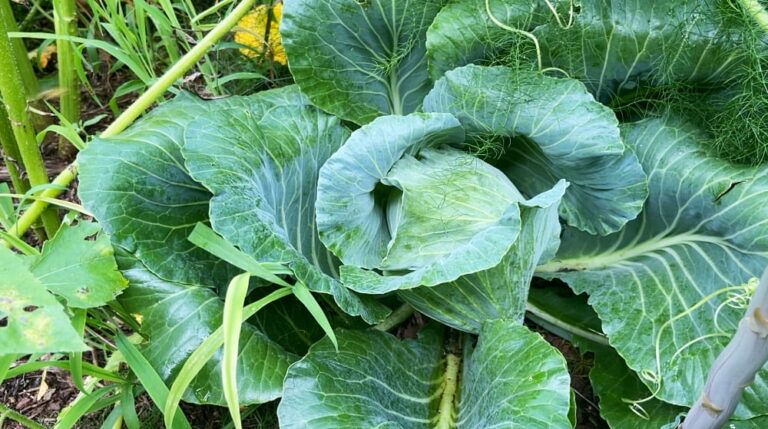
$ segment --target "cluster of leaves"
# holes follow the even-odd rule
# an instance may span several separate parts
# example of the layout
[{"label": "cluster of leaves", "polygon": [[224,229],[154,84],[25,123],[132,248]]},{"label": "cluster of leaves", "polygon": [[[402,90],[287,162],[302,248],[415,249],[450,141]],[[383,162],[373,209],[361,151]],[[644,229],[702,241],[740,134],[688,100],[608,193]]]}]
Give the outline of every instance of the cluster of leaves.
[{"label": "cluster of leaves", "polygon": [[[729,72],[747,66],[745,21],[730,19],[716,1],[585,1],[439,0],[286,0],[280,30],[295,85],[251,95],[206,101],[182,93],[115,138],[97,139],[81,153],[80,199],[101,223],[119,253],[118,265],[131,285],[118,299],[126,311],[140,315],[144,357],[167,382],[183,376],[185,361],[221,326],[228,281],[242,271],[188,240],[197,224],[205,223],[251,259],[281,269],[278,282],[305,286],[323,298],[336,334],[324,338],[299,299],[287,298],[262,309],[238,331],[237,396],[244,405],[282,398],[277,414],[283,427],[572,427],[573,405],[565,361],[559,352],[521,324],[526,309],[597,357],[591,379],[601,401],[601,414],[614,427],[661,427],[696,400],[710,365],[735,329],[751,287],[745,285],[768,264],[768,170],[738,166],[710,155],[702,146],[711,136],[684,111],[638,109],[619,120],[610,106],[626,106],[659,88],[672,86],[732,88]],[[220,367],[230,372],[221,352],[206,362],[183,397],[190,402],[226,404]],[[367,326],[382,322],[401,301],[433,319],[417,339],[403,340]],[[766,374],[762,371],[746,392],[733,425],[759,428],[768,413]],[[576,298],[557,298],[530,287],[533,275],[565,282],[574,293],[589,295],[588,305]],[[270,282],[252,280],[246,302],[256,302],[275,288]]]}]

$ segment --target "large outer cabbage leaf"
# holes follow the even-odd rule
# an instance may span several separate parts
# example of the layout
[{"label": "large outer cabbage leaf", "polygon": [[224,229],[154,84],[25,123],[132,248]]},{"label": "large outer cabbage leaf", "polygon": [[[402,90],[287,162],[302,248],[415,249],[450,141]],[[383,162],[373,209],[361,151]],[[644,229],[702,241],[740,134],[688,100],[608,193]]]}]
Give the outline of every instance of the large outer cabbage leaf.
[{"label": "large outer cabbage leaf", "polygon": [[571,184],[560,207],[560,213],[567,223],[581,230],[603,235],[613,232],[637,216],[647,195],[646,177],[634,154],[626,148],[620,137],[617,119],[611,110],[595,101],[580,82],[570,79],[557,79],[533,72],[521,72],[505,67],[488,67],[469,65],[449,72],[439,80],[424,102],[426,111],[453,113],[464,126],[470,139],[480,142],[501,137],[519,137],[509,142],[505,142],[507,153],[497,164],[525,194],[532,196],[548,190],[560,179],[564,178]]},{"label": "large outer cabbage leaf", "polygon": [[[495,18],[509,27],[527,32],[536,38],[543,58],[542,67],[557,67],[583,82],[599,101],[609,102],[643,88],[682,83],[709,83],[726,81],[746,53],[739,49],[739,21],[727,18],[721,9],[733,7],[716,0],[650,0],[639,2],[635,0],[586,0],[579,2],[573,22],[569,24],[569,1],[549,2],[557,11],[557,17],[543,1],[512,1],[490,0],[491,10]],[[485,8],[485,0],[458,0],[442,10],[435,19],[427,34],[427,45],[432,79],[437,80],[448,70],[471,63],[484,64],[526,63],[536,60],[535,47],[531,40],[523,34],[502,28],[491,20]],[[518,43],[528,43],[531,49],[521,50]]]},{"label": "large outer cabbage leaf", "polygon": [[[172,381],[189,355],[222,324],[223,302],[214,291],[202,284],[181,284],[163,280],[148,270],[138,259],[123,251],[118,251],[118,263],[131,284],[119,301],[129,313],[141,315],[141,333],[148,341],[141,352],[164,380]],[[243,403],[263,403],[281,396],[283,378],[289,365],[298,358],[261,333],[251,325],[246,323],[241,331],[238,358],[238,398]],[[221,375],[222,350],[219,350],[194,379],[186,393],[184,399],[189,402],[225,405]]]},{"label": "large outer cabbage leaf", "polygon": [[184,93],[171,102],[159,107],[127,130],[115,137],[97,139],[78,155],[80,167],[78,193],[84,205],[93,213],[115,245],[123,248],[137,257],[153,272],[164,279],[193,284],[226,284],[237,270],[189,242],[187,238],[196,223],[208,221],[208,205],[211,195],[205,188],[190,177],[184,166],[181,152],[186,126],[207,114],[206,104],[194,96]]},{"label": "large outer cabbage leaf", "polygon": [[305,358],[292,365],[287,375],[285,393],[278,410],[281,428],[359,428],[363,427],[414,428],[433,427],[441,417],[438,412],[446,383],[458,383],[459,401],[441,410],[451,414],[440,421],[457,428],[517,427],[524,428],[569,428],[569,378],[563,357],[539,336],[517,323],[497,320],[485,323],[476,347],[466,340],[459,378],[447,379],[443,330],[435,326],[427,326],[420,334],[420,339],[402,341],[389,334],[376,331],[340,331],[338,353],[327,339],[315,344]]},{"label": "large outer cabbage leaf", "polygon": [[583,81],[598,100],[606,102],[642,87],[667,85],[680,82],[695,83],[721,82],[727,80],[744,55],[738,48],[738,33],[732,22],[722,16],[720,9],[734,7],[715,0],[645,0],[641,2],[634,0],[585,0],[580,3],[580,11],[572,27],[564,30],[552,22],[535,30],[541,44],[546,64],[562,68],[574,77]]},{"label": "large outer cabbage leaf", "polygon": [[[426,47],[429,60],[429,70],[432,80],[436,81],[451,69],[472,63],[481,64],[488,62],[504,63],[504,59],[514,53],[519,55],[517,42],[530,43],[528,38],[493,24],[486,11],[485,0],[457,0],[448,4],[440,11],[427,31]],[[489,0],[488,4],[494,17],[507,26],[526,31],[549,21],[554,16],[543,0]],[[566,0],[553,0],[549,2],[557,9],[558,5],[569,2]]]},{"label": "large outer cabbage leaf", "polygon": [[[678,120],[662,117],[628,125],[623,129],[625,140],[635,151],[649,175],[650,196],[640,217],[615,234],[604,237],[593,236],[567,228],[557,258],[538,268],[540,275],[560,278],[578,293],[587,292],[612,344],[632,369],[645,375],[643,380],[658,398],[675,404],[690,405],[695,401],[706,379],[706,373],[734,330],[743,310],[736,306],[733,294],[745,294],[744,289],[734,288],[759,275],[768,263],[768,171],[763,168],[740,168],[705,155],[696,144],[705,137],[697,128]],[[746,391],[737,415],[742,418],[767,413],[768,387],[764,370]]]},{"label": "large outer cabbage leaf", "polygon": [[[265,135],[274,140],[273,153],[286,165],[296,160],[287,143],[302,136],[301,131],[285,126],[267,126],[268,122],[309,123],[316,127],[333,120],[310,107],[295,87],[262,93],[256,97],[204,102],[186,94],[156,109],[125,132],[113,138],[98,139],[79,155],[81,166],[80,194],[84,205],[94,213],[118,249],[122,249],[135,261],[126,264],[122,270],[130,270],[128,292],[119,299],[129,311],[143,317],[142,333],[150,339],[143,349],[149,360],[166,380],[170,380],[189,355],[221,322],[222,304],[217,289],[225,286],[236,269],[187,242],[187,237],[197,222],[207,222],[211,192],[190,177],[180,152],[185,140],[192,138],[190,127],[200,125],[212,147],[236,131],[229,129],[212,129],[232,119],[240,136],[263,142]],[[243,403],[263,402],[279,397],[284,369],[296,357],[247,324],[244,333],[240,396]],[[309,163],[315,158],[304,157],[307,180],[291,176],[276,184],[283,195],[268,190],[264,197],[290,202],[296,210],[280,218],[296,220],[275,233],[300,238],[296,242],[309,248],[321,244],[312,236],[313,224],[304,222],[313,216],[313,198],[307,198],[301,187],[315,180]],[[340,303],[343,307],[362,312],[360,300],[320,271],[334,266],[329,254],[310,263],[286,245],[275,250],[296,259],[276,258],[293,266],[300,278],[315,289],[335,285],[336,296],[350,299]],[[187,398],[197,402],[224,404],[219,381],[220,361],[216,358],[208,364],[187,394]],[[375,302],[368,316],[372,322],[386,316],[387,309]],[[240,171],[230,171],[232,177],[241,178],[259,165],[255,163]],[[346,132],[338,130],[327,137],[339,139]],[[264,121],[265,129],[254,127],[256,121]],[[247,248],[257,256],[276,256],[259,254],[252,246]],[[282,116],[270,116],[268,112],[277,109]],[[225,106],[241,108],[235,114]],[[323,159],[316,159],[315,172]]]},{"label": "large outer cabbage leaf", "polygon": [[369,297],[361,298],[345,288],[335,279],[338,262],[319,240],[315,220],[315,203],[319,168],[349,136],[349,132],[338,119],[312,107],[296,86],[259,93],[251,97],[233,97],[210,103],[211,115],[188,126],[183,152],[190,174],[212,192],[210,215],[213,228],[228,240],[259,261],[285,263],[306,286],[314,291],[331,294],[342,309],[349,314],[362,316],[368,322],[375,323],[387,315],[388,309]]},{"label": "large outer cabbage leaf", "polygon": [[530,199],[519,202],[521,213],[521,232],[517,239],[499,264],[489,269],[463,276],[455,281],[431,287],[424,287],[400,291],[399,295],[421,312],[436,320],[458,329],[478,334],[485,321],[499,319],[522,321],[524,316],[530,283],[536,266],[552,257],[558,246],[561,228],[558,218],[558,207],[568,184],[561,180],[553,189]]},{"label": "large outer cabbage leaf", "polygon": [[400,1],[378,0],[290,0],[284,4],[281,33],[293,77],[304,93],[319,107],[343,118],[362,125],[381,115],[410,113],[418,110],[431,85],[427,72],[425,41],[427,29],[445,0],[404,0]]}]

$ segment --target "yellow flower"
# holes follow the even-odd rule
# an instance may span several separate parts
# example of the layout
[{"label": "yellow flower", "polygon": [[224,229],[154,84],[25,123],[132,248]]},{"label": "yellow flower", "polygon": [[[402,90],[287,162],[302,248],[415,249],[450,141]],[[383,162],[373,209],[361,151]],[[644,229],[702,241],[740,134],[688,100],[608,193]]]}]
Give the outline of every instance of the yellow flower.
[{"label": "yellow flower", "polygon": [[[253,58],[263,55],[266,47],[267,51],[265,56],[275,62],[285,65],[287,64],[287,60],[279,31],[279,26],[282,14],[282,2],[271,8],[272,18],[269,17],[269,9],[264,4],[257,7],[238,22],[237,29],[235,36],[235,42],[251,47],[239,49],[243,55]],[[265,42],[265,36],[269,22],[269,35]]]}]

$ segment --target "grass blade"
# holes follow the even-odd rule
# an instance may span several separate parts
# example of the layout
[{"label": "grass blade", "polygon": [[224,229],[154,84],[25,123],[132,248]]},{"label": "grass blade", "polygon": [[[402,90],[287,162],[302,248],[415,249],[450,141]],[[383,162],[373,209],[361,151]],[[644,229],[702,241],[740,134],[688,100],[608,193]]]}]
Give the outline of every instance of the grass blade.
[{"label": "grass blade", "polygon": [[[6,377],[11,378],[16,376],[48,367],[56,367],[71,371],[71,361],[36,361],[22,364],[12,369],[8,370]],[[82,368],[83,374],[95,377],[102,380],[120,383],[126,382],[126,380],[111,372],[87,362],[82,362]]]},{"label": "grass blade", "polygon": [[120,406],[125,425],[130,429],[140,429],[140,422],[135,407],[135,403],[133,385],[125,382],[121,393]]},{"label": "grass blade", "polygon": [[[83,382],[83,352],[75,352],[69,354],[71,379],[80,392],[88,393]],[[72,322],[75,329],[82,338],[85,328],[87,312],[85,309],[80,309],[72,308],[73,313]]]},{"label": "grass blade", "polygon": [[0,384],[7,378],[12,378],[8,375],[9,373],[10,366],[16,359],[16,355],[10,354],[0,355]]},{"label": "grass blade", "polygon": [[[203,367],[214,355],[224,342],[224,333],[221,326],[209,336],[187,359],[179,372],[170,389],[163,411],[166,425],[170,422],[172,417],[180,402],[184,392]],[[291,294],[291,288],[282,288],[273,292],[261,299],[243,308],[241,322],[246,320],[268,304]]]},{"label": "grass blade", "polygon": [[[116,338],[116,343],[119,349],[132,370],[136,375],[154,403],[163,411],[162,405],[166,403],[169,396],[169,390],[160,377],[144,357],[128,339],[128,338],[119,332]],[[166,419],[166,427],[177,429],[191,429],[190,425],[183,413],[177,412],[178,402],[172,411],[172,416]]]},{"label": "grass blade", "polygon": [[250,275],[246,272],[233,278],[229,285],[225,299],[223,317],[224,350],[222,364],[222,376],[223,392],[233,421],[237,429],[242,429],[237,386],[237,362],[242,321],[242,315],[245,298],[247,294]]},{"label": "grass blade", "polygon": [[286,287],[291,286],[275,275],[276,273],[285,274],[293,274],[280,264],[266,264],[258,262],[252,257],[241,251],[220,236],[209,227],[199,222],[193,230],[188,239],[192,243],[225,261],[253,275],[261,278],[275,284]]},{"label": "grass blade", "polygon": [[319,304],[306,286],[302,282],[297,282],[292,288],[293,293],[296,297],[306,308],[328,336],[338,352],[338,343],[330,323]]},{"label": "grass blade", "polygon": [[101,388],[85,396],[80,397],[69,407],[68,407],[60,414],[54,429],[69,429],[75,427],[75,426],[85,414],[89,412],[92,406],[96,404],[98,400],[113,390],[119,387],[119,385],[110,385]]},{"label": "grass blade", "polygon": [[24,425],[31,429],[46,429],[43,425],[39,424],[32,420],[15,411],[0,403],[0,427],[4,427],[3,422],[6,418],[8,418]]}]

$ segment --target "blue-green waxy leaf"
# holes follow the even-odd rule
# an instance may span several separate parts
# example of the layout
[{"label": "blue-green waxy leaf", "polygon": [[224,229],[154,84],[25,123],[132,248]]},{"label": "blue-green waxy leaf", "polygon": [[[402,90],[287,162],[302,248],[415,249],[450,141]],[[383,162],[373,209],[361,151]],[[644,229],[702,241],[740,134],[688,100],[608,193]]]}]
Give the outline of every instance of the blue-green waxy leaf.
[{"label": "blue-green waxy leaf", "polygon": [[26,267],[27,262],[4,246],[0,246],[0,319],[5,319],[5,325],[0,327],[0,348],[3,354],[19,354],[57,352],[74,352],[88,350],[81,337],[74,328],[67,315],[64,307]]},{"label": "blue-green waxy leaf", "polygon": [[[733,13],[732,6],[713,0],[690,1],[686,0],[584,0],[577,3],[570,0],[489,0],[491,12],[498,21],[511,28],[527,32],[536,39],[542,58],[541,68],[554,67],[583,82],[591,93],[601,102],[612,102],[627,96],[629,100],[645,94],[644,89],[668,85],[698,83],[721,83],[729,79],[746,56],[741,48],[739,20],[726,16]],[[449,70],[468,64],[510,64],[538,68],[536,46],[530,37],[501,27],[490,18],[485,7],[485,0],[457,0],[444,8],[436,17],[427,34],[427,51],[430,63],[430,74],[435,81]]]},{"label": "blue-green waxy leaf", "polygon": [[558,218],[558,206],[567,187],[567,183],[561,180],[554,188],[530,200],[520,201],[522,223],[520,235],[498,265],[486,270],[462,276],[455,281],[431,287],[399,291],[399,295],[421,312],[432,318],[455,328],[477,334],[485,321],[499,319],[513,320],[522,322],[524,316],[529,287],[536,266],[552,257],[559,243],[560,225]]},{"label": "blue-green waxy leaf", "polygon": [[[768,171],[764,168],[742,168],[707,156],[697,144],[706,137],[698,128],[679,120],[660,118],[626,125],[623,130],[625,141],[633,148],[649,176],[650,195],[640,216],[615,234],[600,238],[566,228],[557,258],[538,268],[539,275],[563,279],[577,293],[587,292],[611,343],[631,368],[644,376],[643,381],[658,398],[674,404],[689,406],[697,399],[712,363],[728,341],[744,311],[739,303],[749,290],[743,286],[753,277],[758,277],[768,263]],[[735,415],[741,419],[768,413],[768,373],[762,371],[747,390]]]},{"label": "blue-green waxy leaf", "polygon": [[558,350],[553,347],[540,336],[515,322],[494,319],[483,324],[476,347],[464,350],[465,363],[463,368],[457,428],[489,428],[494,427],[525,428],[573,428],[567,416],[570,408],[570,380],[565,360]]},{"label": "blue-green waxy leaf", "polygon": [[193,180],[184,167],[180,149],[184,141],[184,132],[190,123],[206,116],[207,108],[204,102],[188,94],[184,94],[171,102],[159,107],[126,131],[115,137],[97,139],[78,155],[80,167],[78,192],[83,205],[94,214],[114,244],[126,249],[144,262],[149,269],[163,278],[183,283],[224,284],[237,273],[232,267],[193,245],[186,239],[197,222],[206,222],[208,218],[208,205],[211,195],[204,187]]},{"label": "blue-green waxy leaf", "polygon": [[259,261],[285,263],[300,281],[313,291],[331,294],[342,309],[350,314],[362,316],[367,322],[375,323],[387,315],[389,309],[369,298],[361,298],[345,288],[335,279],[338,262],[319,240],[315,220],[315,204],[319,168],[350,135],[339,119],[317,110],[294,86],[260,93],[252,97],[232,97],[215,101],[209,104],[212,114],[188,127],[183,151],[190,174],[212,192],[210,214],[212,227],[228,240]]},{"label": "blue-green waxy leaf", "polygon": [[618,122],[611,110],[595,101],[582,84],[576,80],[552,78],[533,72],[520,72],[504,67],[486,67],[470,65],[449,72],[439,80],[424,102],[425,111],[453,113],[465,128],[470,139],[481,144],[489,139],[508,138],[503,143],[507,153],[497,164],[523,192],[531,196],[547,191],[561,178],[571,183],[560,207],[560,213],[567,223],[581,230],[602,235],[614,232],[637,216],[647,195],[646,177],[634,154],[624,145],[619,133]]},{"label": "blue-green waxy leaf", "polygon": [[366,268],[376,268],[386,255],[388,244],[392,237],[388,230],[386,210],[387,201],[377,197],[375,191],[395,163],[406,153],[415,154],[422,148],[444,145],[458,145],[464,141],[464,132],[459,123],[453,116],[446,114],[422,114],[416,113],[404,117],[394,116],[381,117],[353,132],[349,139],[321,168],[318,181],[317,202],[317,224],[321,240],[343,263]]},{"label": "blue-green waxy leaf", "polygon": [[689,1],[685,0],[585,0],[580,2],[580,11],[571,27],[564,29],[552,22],[535,30],[543,51],[544,65],[562,68],[574,77],[581,79],[598,100],[607,102],[642,88],[682,83],[703,83],[722,82],[730,79],[735,68],[739,66],[744,55],[739,49],[739,28],[733,25],[737,20],[727,18],[719,9],[734,7],[714,0]]},{"label": "blue-green waxy leaf", "polygon": [[418,110],[431,84],[428,76],[425,43],[427,29],[445,0],[407,0],[399,1],[377,0],[293,0],[285,3],[280,31],[294,79],[315,105],[342,118],[361,124],[369,122],[378,116],[390,114],[407,114]]},{"label": "blue-green waxy leaf", "polygon": [[[480,64],[509,56],[512,52],[516,53],[521,43],[533,52],[533,45],[529,39],[521,34],[510,31],[492,23],[487,13],[485,0],[456,0],[446,5],[437,15],[428,30],[426,44],[429,61],[429,70],[432,80],[436,81],[448,71],[471,63]],[[494,17],[506,26],[525,31],[531,30],[536,26],[554,19],[551,11],[543,0],[490,0],[488,4]],[[553,0],[549,3],[558,8],[567,23],[568,17],[567,1]],[[536,61],[533,56],[525,60]]]},{"label": "blue-green waxy leaf", "polygon": [[[431,325],[422,330],[419,339],[402,341],[389,334],[377,331],[340,331],[338,354],[327,339],[317,343],[304,358],[291,366],[286,377],[284,396],[278,409],[281,428],[350,428],[372,427],[401,428],[451,427],[462,429],[494,427],[547,428],[571,428],[567,415],[569,408],[569,378],[564,358],[540,337],[514,322],[492,321],[483,326],[476,348],[467,340],[463,354],[449,351],[447,358],[443,347],[444,335],[441,328]],[[444,401],[443,396],[451,393],[459,395]],[[458,370],[458,374],[450,372],[451,365]]]},{"label": "blue-green waxy leaf", "polygon": [[[131,284],[119,301],[128,312],[137,315],[141,322],[141,333],[148,341],[142,348],[142,353],[163,379],[170,384],[186,359],[209,335],[222,325],[223,301],[205,284],[182,284],[166,281],[153,274],[136,258],[123,251],[118,253],[118,263]],[[239,343],[237,380],[239,401],[244,404],[266,402],[280,397],[282,390],[282,381],[288,367],[297,357],[280,346],[246,322],[242,328]],[[222,388],[221,373],[222,351],[219,350],[193,381],[183,398],[189,402],[226,405]]]}]

